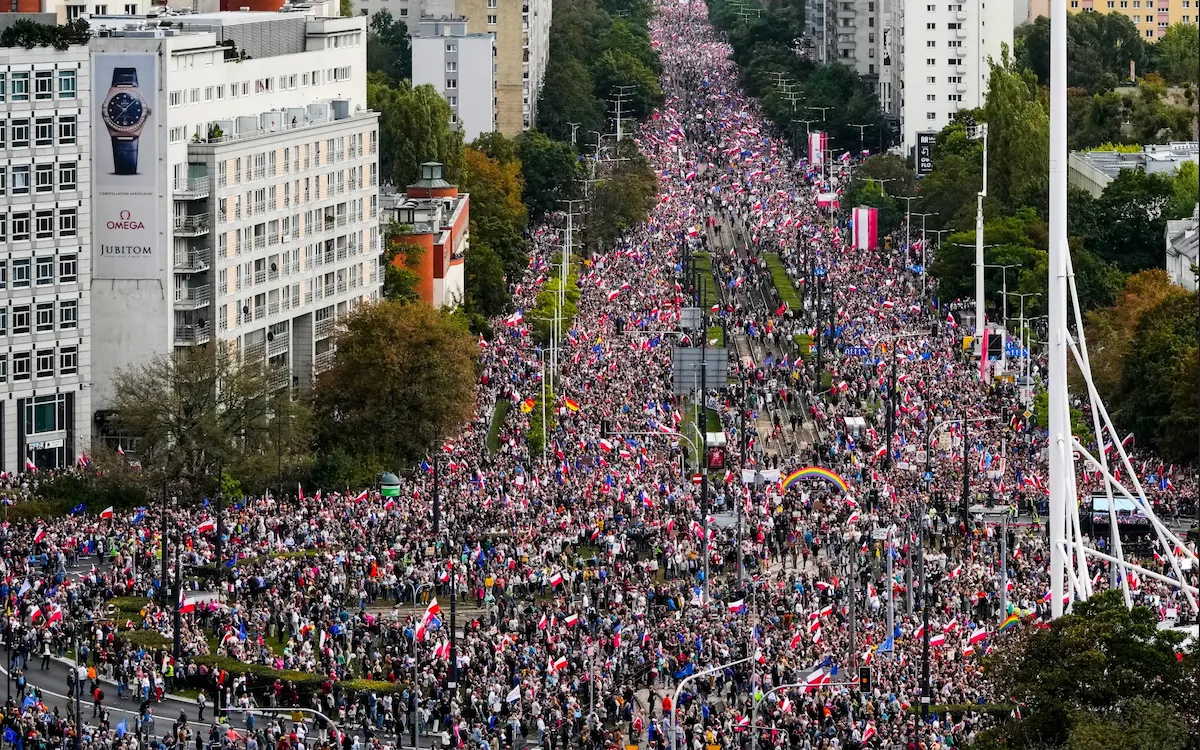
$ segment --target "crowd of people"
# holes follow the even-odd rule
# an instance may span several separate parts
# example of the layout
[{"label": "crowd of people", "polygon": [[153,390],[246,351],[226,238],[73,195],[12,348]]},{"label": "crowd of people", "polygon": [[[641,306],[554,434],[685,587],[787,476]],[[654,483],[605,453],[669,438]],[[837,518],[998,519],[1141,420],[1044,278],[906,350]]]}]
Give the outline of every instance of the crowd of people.
[{"label": "crowd of people", "polygon": [[[6,525],[0,534],[8,673],[21,684],[3,712],[14,746],[55,747],[74,736],[73,717],[36,690],[42,671],[65,670],[93,717],[80,716],[83,745],[97,750],[198,747],[398,747],[412,742],[458,748],[747,748],[939,748],[962,745],[1002,715],[981,706],[1001,701],[979,660],[1049,617],[1048,539],[1038,520],[1047,437],[1028,420],[1014,386],[984,383],[962,347],[957,321],[926,296],[903,247],[857,250],[819,197],[838,190],[838,164],[810,164],[773,136],[754,102],[740,91],[728,47],[709,26],[703,4],[662,1],[650,31],[663,62],[666,103],[633,137],[660,177],[661,198],[646,223],[587,259],[552,390],[523,314],[540,292],[539,271],[559,248],[549,226],[532,236],[529,274],[516,288],[517,313],[497,322],[498,336],[481,344],[480,398],[475,417],[389,499],[373,491],[255,498],[226,507],[171,508],[164,528],[161,508]],[[702,490],[680,466],[696,459],[677,436],[693,416],[671,390],[671,346],[707,333],[680,331],[682,309],[699,303],[686,258],[708,251],[718,302],[706,311],[732,349],[730,375],[745,387],[713,387],[704,397],[729,435],[724,470],[713,471]],[[1176,589],[1136,577],[1124,581],[1132,601],[1183,616],[1189,606]],[[1184,470],[1153,467],[1155,505],[1167,516],[1196,501],[1182,490]],[[949,427],[932,447],[930,481],[916,458],[935,422],[994,417]],[[191,715],[154,717],[158,700],[199,690]],[[959,513],[964,470],[974,491],[970,503],[1006,510],[1009,520]],[[486,443],[496,400],[535,407],[510,409],[494,454]],[[805,305],[786,306],[769,265],[779,262]],[[548,392],[546,444],[532,451],[527,437]],[[1171,572],[1154,540],[1133,555],[1148,568]],[[810,464],[825,470],[794,481],[763,480]],[[929,686],[920,681],[925,637],[932,638]],[[807,343],[818,338],[825,349],[821,371]],[[132,720],[112,721],[113,704],[125,707]],[[1081,492],[1097,488],[1095,475],[1080,475]],[[935,708],[928,718],[917,710],[924,695]],[[1093,566],[1098,588],[1109,584],[1106,572]],[[847,347],[868,347],[870,356],[850,356]],[[183,595],[170,593],[178,570]]]}]

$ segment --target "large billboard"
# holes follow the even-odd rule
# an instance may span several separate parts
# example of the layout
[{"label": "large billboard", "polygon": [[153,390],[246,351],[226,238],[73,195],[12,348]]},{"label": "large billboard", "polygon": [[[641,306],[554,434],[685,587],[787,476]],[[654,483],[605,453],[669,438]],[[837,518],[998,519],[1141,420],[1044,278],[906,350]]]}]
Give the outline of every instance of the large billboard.
[{"label": "large billboard", "polygon": [[99,53],[93,55],[93,121],[92,125],[93,223],[93,277],[97,279],[136,280],[161,278],[163,248],[158,225],[158,119],[166,113],[156,111],[158,88],[157,55],[149,53]]},{"label": "large billboard", "polygon": [[916,133],[917,141],[915,163],[917,176],[922,177],[932,173],[934,166],[933,153],[938,133],[934,131],[925,131]]}]

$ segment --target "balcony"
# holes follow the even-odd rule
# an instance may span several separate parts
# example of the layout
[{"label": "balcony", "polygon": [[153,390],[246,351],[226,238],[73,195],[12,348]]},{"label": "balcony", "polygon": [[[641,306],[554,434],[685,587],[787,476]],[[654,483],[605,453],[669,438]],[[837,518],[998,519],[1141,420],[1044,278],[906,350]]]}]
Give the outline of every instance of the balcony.
[{"label": "balcony", "polygon": [[174,217],[174,232],[176,236],[187,237],[194,237],[208,234],[210,227],[210,214],[206,213],[186,216],[178,216]]},{"label": "balcony", "polygon": [[960,26],[956,31],[956,37],[959,39],[966,39],[968,34],[967,30]]},{"label": "balcony", "polygon": [[278,335],[268,342],[267,351],[267,356],[272,357],[287,352],[289,348],[289,338],[285,335]]},{"label": "balcony", "polygon": [[957,47],[955,51],[956,56],[960,58],[965,58],[967,54],[967,50],[963,47]]},{"label": "balcony", "polygon": [[176,272],[189,273],[200,272],[208,270],[211,264],[208,250],[201,250],[199,251],[176,251],[174,255],[174,268]]},{"label": "balcony", "polygon": [[176,325],[174,331],[175,346],[180,346],[201,345],[209,342],[211,338],[211,327],[207,324],[202,325],[194,324],[189,325]]},{"label": "balcony", "polygon": [[280,311],[280,302],[268,302],[268,310],[267,314],[273,317],[278,315]]},{"label": "balcony", "polygon": [[967,84],[961,82],[956,85],[956,89],[958,93],[963,93],[967,92],[968,88]]},{"label": "balcony", "polygon": [[253,246],[256,250],[266,248],[266,235],[258,235],[253,238]]},{"label": "balcony", "polygon": [[259,270],[254,273],[254,282],[255,286],[265,284],[267,274],[266,270]]},{"label": "balcony", "polygon": [[967,12],[963,10],[959,10],[956,14],[956,21],[962,22],[967,20]]},{"label": "balcony", "polygon": [[183,310],[196,309],[209,305],[211,298],[211,287],[208,285],[193,287],[177,287],[175,291],[175,308]]},{"label": "balcony", "polygon": [[332,349],[315,355],[313,363],[315,373],[320,373],[326,371],[333,365],[336,352]]},{"label": "balcony", "polygon": [[331,337],[335,332],[336,321],[332,318],[328,318],[315,321],[314,326],[314,339],[318,340]]},{"label": "balcony", "polygon": [[173,192],[174,198],[182,200],[191,200],[207,198],[210,194],[211,184],[210,178],[206,176],[187,179],[180,179],[175,181]]},{"label": "balcony", "polygon": [[285,388],[290,387],[292,379],[290,369],[285,366],[272,369],[268,375],[268,388],[273,391]]}]

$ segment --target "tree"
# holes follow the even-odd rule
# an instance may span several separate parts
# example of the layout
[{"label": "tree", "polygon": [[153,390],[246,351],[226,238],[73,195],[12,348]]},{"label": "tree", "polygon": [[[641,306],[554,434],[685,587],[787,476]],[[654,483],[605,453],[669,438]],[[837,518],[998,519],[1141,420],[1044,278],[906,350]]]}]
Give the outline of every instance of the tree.
[{"label": "tree", "polygon": [[624,153],[628,159],[614,168],[608,177],[596,183],[593,195],[589,223],[586,229],[587,245],[594,250],[610,248],[625,231],[644,220],[655,203],[657,192],[657,183],[655,174],[643,157],[629,145]]},{"label": "tree", "polygon": [[393,86],[405,79],[411,78],[411,41],[405,21],[395,19],[388,10],[384,9],[375,13],[369,22],[366,55],[368,73],[377,72],[383,74]]},{"label": "tree", "polygon": [[502,164],[508,164],[520,160],[516,139],[507,137],[498,131],[493,131],[488,133],[481,134],[470,146],[477,151],[481,152]]},{"label": "tree", "polygon": [[1179,219],[1188,217],[1193,213],[1197,204],[1200,200],[1200,169],[1195,162],[1183,162],[1178,168],[1172,180],[1172,195],[1166,209],[1167,219]]},{"label": "tree", "polygon": [[415,465],[437,441],[454,434],[471,415],[475,397],[478,347],[473,335],[452,322],[449,315],[424,304],[386,301],[361,307],[348,318],[346,328],[336,337],[337,351],[333,365],[317,378],[315,401],[321,446],[326,449],[340,448],[350,456],[374,457],[378,463],[394,470]]},{"label": "tree", "polygon": [[158,483],[164,476],[179,484],[188,498],[195,499],[215,485],[218,466],[237,476],[240,470],[260,473],[264,462],[275,468],[277,456],[294,464],[307,447],[307,422],[304,408],[273,388],[270,374],[253,351],[244,353],[245,363],[219,345],[209,345],[155,358],[143,366],[118,372],[113,403],[118,433],[135,438],[138,457],[147,472],[147,481]]},{"label": "tree", "polygon": [[383,180],[402,187],[413,183],[420,178],[420,164],[431,160],[443,163],[443,176],[450,182],[458,181],[463,169],[463,147],[461,130],[450,128],[450,106],[431,85],[414,86],[406,79],[394,86],[379,72],[368,75],[367,94],[368,106],[380,113],[380,168]]},{"label": "tree", "polygon": [[1020,206],[1043,205],[1047,190],[1048,178],[1045,167],[1049,157],[1049,117],[1035,76],[1029,70],[1020,68],[1010,57],[1006,46],[1002,46],[1001,61],[991,61],[988,92],[983,114],[988,127],[988,193],[1010,209]]},{"label": "tree", "polygon": [[[1067,18],[1068,86],[1096,93],[1112,89],[1121,81],[1128,80],[1131,61],[1138,73],[1147,69],[1147,51],[1145,42],[1130,18],[1118,13],[1072,13]],[[1019,64],[1034,71],[1041,85],[1049,86],[1050,23],[1046,17],[1040,17],[1031,23],[1023,25],[1015,31],[1015,41],[1021,49]]]},{"label": "tree", "polygon": [[882,237],[890,234],[903,224],[904,213],[902,207],[897,205],[897,201],[884,192],[884,184],[869,178],[861,179],[861,170],[845,194],[844,201],[848,207],[872,207],[878,209],[877,222],[878,235]]},{"label": "tree", "polygon": [[[1017,272],[1008,274],[1009,291],[1018,291],[1029,274],[1032,285],[1036,285],[1036,267],[1040,259],[1046,256],[1047,226],[1032,209],[1026,208],[1011,216],[1004,216],[988,220],[984,227],[984,261],[990,265],[1017,265]],[[930,264],[929,272],[938,279],[939,297],[948,300],[974,298],[975,235],[972,231],[950,234]],[[1002,309],[1003,276],[1001,269],[985,269],[985,301],[995,303],[994,309]],[[1031,318],[1032,306],[1027,302],[1026,316]]]},{"label": "tree", "polygon": [[475,240],[465,256],[465,310],[472,319],[472,330],[477,330],[479,323],[474,316],[478,316],[483,322],[504,312],[508,309],[511,300],[508,294],[504,269],[500,259],[492,249],[482,242]]},{"label": "tree", "polygon": [[1099,198],[1078,207],[1077,231],[1084,238],[1086,247],[1102,259],[1110,261],[1123,271],[1131,273],[1147,268],[1162,267],[1166,261],[1163,240],[1167,217],[1166,211],[1173,195],[1173,186],[1170,178],[1157,174],[1148,174],[1139,169],[1122,169]]},{"label": "tree", "polygon": [[662,100],[662,93],[656,73],[633,55],[623,50],[610,49],[604,51],[593,68],[594,94],[597,99],[606,100],[614,95],[623,87],[630,87],[629,96],[622,114],[639,119],[647,117]]},{"label": "tree", "polygon": [[549,212],[562,209],[558,202],[573,198],[576,194],[576,179],[578,175],[578,159],[575,152],[568,143],[550,140],[546,135],[537,131],[530,131],[516,139],[524,185],[523,191],[524,201],[532,221],[538,221]]},{"label": "tree", "polygon": [[1136,95],[1126,95],[1125,102],[1128,115],[1126,127],[1133,143],[1159,143],[1172,140],[1185,140],[1190,138],[1193,115],[1188,109],[1175,106],[1166,101],[1167,91],[1165,83],[1157,75],[1149,75],[1138,83]]},{"label": "tree", "polygon": [[1173,85],[1188,85],[1197,86],[1200,81],[1200,27],[1193,23],[1175,23],[1170,26],[1156,44],[1159,54],[1159,67],[1167,81]]},{"label": "tree", "polygon": [[421,261],[426,249],[420,245],[404,240],[401,227],[394,224],[382,231],[385,239],[383,294],[385,299],[403,302],[415,302],[421,300],[420,289],[421,278],[419,270]]},{"label": "tree", "polygon": [[470,195],[471,234],[494,251],[501,261],[506,276],[516,279],[527,263],[524,234],[527,220],[526,208],[522,202],[523,183],[521,176],[521,165],[519,161],[503,163],[473,148],[467,148],[464,159],[465,173],[462,185]]},{"label": "tree", "polygon": [[1183,635],[1169,630],[1159,630],[1157,614],[1145,607],[1126,608],[1120,591],[1110,590],[1074,605],[1073,612],[1051,622],[1046,629],[1030,629],[1000,655],[985,660],[985,668],[996,684],[998,694],[1008,696],[1021,707],[1021,716],[982,733],[976,748],[1022,750],[1057,748],[1076,750],[1114,748],[1182,750],[1187,738],[1187,727],[1196,717],[1190,673],[1194,670],[1195,654],[1179,656]]}]

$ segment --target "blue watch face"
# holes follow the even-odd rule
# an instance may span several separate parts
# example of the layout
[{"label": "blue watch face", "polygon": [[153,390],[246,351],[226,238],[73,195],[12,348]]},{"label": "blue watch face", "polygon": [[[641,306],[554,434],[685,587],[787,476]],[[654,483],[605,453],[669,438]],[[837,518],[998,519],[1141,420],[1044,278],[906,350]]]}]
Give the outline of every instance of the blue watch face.
[{"label": "blue watch face", "polygon": [[137,124],[142,117],[144,105],[140,99],[128,93],[122,92],[113,96],[109,101],[106,114],[111,123],[120,127],[131,127]]}]

